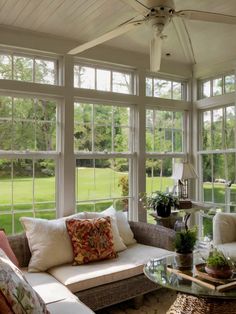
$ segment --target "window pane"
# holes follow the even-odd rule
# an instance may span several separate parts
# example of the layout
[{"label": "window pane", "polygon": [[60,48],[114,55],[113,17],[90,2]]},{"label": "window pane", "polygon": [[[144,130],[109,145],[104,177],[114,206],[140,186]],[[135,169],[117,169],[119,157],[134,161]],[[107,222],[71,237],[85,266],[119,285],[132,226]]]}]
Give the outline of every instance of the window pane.
[{"label": "window pane", "polygon": [[12,79],[12,57],[10,55],[6,55],[0,54],[0,79]]},{"label": "window pane", "polygon": [[235,90],[235,75],[228,75],[224,77],[225,83],[225,93],[227,93],[234,92]]},{"label": "window pane", "polygon": [[220,95],[222,95],[223,81],[223,79],[221,78],[216,78],[218,79],[214,79],[213,82],[213,96]]},{"label": "window pane", "polygon": [[35,107],[34,100],[30,98],[14,98],[13,101],[13,118],[15,121],[24,120],[29,120],[34,121],[35,119]]},{"label": "window pane", "polygon": [[74,69],[74,86],[77,87],[89,89],[95,89],[95,69],[90,67],[80,66],[75,66]]},{"label": "window pane", "polygon": [[173,85],[173,99],[177,100],[181,100],[182,98],[182,83],[178,82],[174,82],[172,83]]},{"label": "window pane", "polygon": [[14,79],[22,81],[28,81],[32,82],[33,80],[33,59],[28,57],[15,56],[13,57],[14,67]]},{"label": "window pane", "polygon": [[48,84],[55,84],[56,82],[56,63],[53,61],[46,60],[40,59],[35,59],[35,82],[39,83]]},{"label": "window pane", "polygon": [[211,149],[211,111],[205,111],[207,112],[203,112],[203,128],[202,133],[203,131],[202,144],[202,149],[205,150]]},{"label": "window pane", "polygon": [[158,79],[154,79],[154,97],[166,98],[171,99],[171,81],[162,80]]},{"label": "window pane", "polygon": [[[146,162],[146,189],[147,193],[151,193],[158,190],[159,191],[164,191],[162,192],[170,191],[170,193],[173,189],[175,184],[173,177],[172,179],[172,171],[174,160],[175,159],[170,158],[167,158],[163,159],[147,159]],[[176,158],[175,161],[177,162]]]},{"label": "window pane", "polygon": [[11,120],[1,119],[0,117],[0,150],[11,150],[12,146],[12,122]]},{"label": "window pane", "polygon": [[132,92],[132,88],[131,84],[132,80],[131,79],[131,75],[129,74],[118,72],[112,72],[112,91],[114,92],[127,94],[131,94]]},{"label": "window pane", "polygon": [[106,91],[110,91],[111,89],[111,71],[105,70],[103,70],[97,69],[96,73],[97,85],[97,90]]},{"label": "window pane", "polygon": [[212,145],[213,149],[218,149],[222,148],[222,135],[223,127],[222,129],[223,115],[223,110],[221,109],[215,109],[217,110],[213,110],[212,133]]},{"label": "window pane", "polygon": [[217,203],[224,204],[225,202],[225,191],[226,185],[225,183],[227,182],[225,174],[225,156],[222,154],[214,154],[213,157],[213,167],[214,187],[214,202]]},{"label": "window pane", "polygon": [[[11,168],[11,161],[2,159],[0,161],[0,211],[10,211],[12,207],[12,186],[11,175],[12,177]],[[3,227],[2,223],[1,221],[1,224]]]},{"label": "window pane", "polygon": [[146,78],[146,96],[148,96],[152,97],[153,95],[152,85],[153,79],[151,78]]},{"label": "window pane", "polygon": [[213,180],[212,175],[212,160],[211,155],[203,155],[202,158],[202,167],[203,185],[203,189],[204,195],[203,195],[205,203],[206,202],[212,202],[213,197],[212,194],[213,188],[212,184]]},{"label": "window pane", "polygon": [[203,91],[202,89],[202,91],[203,95],[201,96],[206,97],[210,97],[211,95],[211,88],[210,88],[211,86],[210,81],[207,81],[203,83],[202,86]]},{"label": "window pane", "polygon": [[13,124],[13,138],[12,149],[21,151],[22,150],[26,151],[27,150],[35,150],[35,131],[36,133],[35,126],[36,128],[35,122],[17,121],[16,120]]},{"label": "window pane", "polygon": [[112,150],[112,127],[107,125],[108,126],[101,126],[95,125],[94,128],[94,138],[95,136],[94,144],[94,148],[96,152],[111,152]]},{"label": "window pane", "polygon": [[235,118],[236,120],[235,113],[235,106],[230,106],[226,107],[226,117],[224,135],[225,133],[225,143],[226,149],[235,147]]},{"label": "window pane", "polygon": [[74,108],[74,149],[77,151],[91,151],[92,149],[92,105],[90,104],[85,104],[75,103]]}]

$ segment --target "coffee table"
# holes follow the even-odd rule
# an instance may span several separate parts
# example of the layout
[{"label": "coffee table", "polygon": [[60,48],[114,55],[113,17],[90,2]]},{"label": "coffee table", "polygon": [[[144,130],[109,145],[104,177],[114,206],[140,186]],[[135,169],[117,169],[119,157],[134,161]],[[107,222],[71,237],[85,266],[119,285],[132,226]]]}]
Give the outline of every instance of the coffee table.
[{"label": "coffee table", "polygon": [[[166,288],[172,289],[178,292],[176,301],[172,305],[167,313],[170,314],[236,314],[236,288],[228,291],[222,292],[205,287],[189,280],[184,279],[177,275],[168,271],[167,272],[167,267],[176,268],[175,259],[175,255],[150,260],[144,267],[144,273],[150,280]],[[194,264],[198,264],[203,262],[199,253],[194,253]],[[192,271],[194,275],[194,269]]]}]

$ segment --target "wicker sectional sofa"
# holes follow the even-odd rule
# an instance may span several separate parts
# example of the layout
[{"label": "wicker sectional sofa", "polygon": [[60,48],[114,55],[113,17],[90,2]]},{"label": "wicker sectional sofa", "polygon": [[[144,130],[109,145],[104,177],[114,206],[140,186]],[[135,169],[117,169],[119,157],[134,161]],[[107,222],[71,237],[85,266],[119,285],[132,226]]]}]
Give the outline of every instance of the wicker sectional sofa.
[{"label": "wicker sectional sofa", "polygon": [[[153,283],[145,277],[142,271],[144,264],[149,258],[172,254],[173,248],[173,242],[175,235],[174,231],[161,226],[152,225],[141,222],[129,222],[132,231],[137,243],[130,246],[123,252],[120,252],[118,258],[113,260],[91,263],[84,268],[89,274],[88,278],[82,273],[82,280],[79,274],[82,266],[61,265],[41,273],[28,273],[27,268],[31,255],[27,239],[25,234],[21,234],[7,237],[11,246],[19,262],[20,266],[25,272],[26,278],[33,287],[49,305],[49,310],[53,313],[84,313],[92,313],[97,310],[123,301],[137,297],[159,288]],[[68,304],[71,306],[72,295],[77,297],[72,303],[76,300],[80,301],[81,310],[77,308],[69,310]],[[69,298],[70,302],[63,304],[63,301]],[[56,302],[52,298],[57,296]],[[60,291],[56,293],[58,286]],[[86,305],[83,309],[84,304]]]}]

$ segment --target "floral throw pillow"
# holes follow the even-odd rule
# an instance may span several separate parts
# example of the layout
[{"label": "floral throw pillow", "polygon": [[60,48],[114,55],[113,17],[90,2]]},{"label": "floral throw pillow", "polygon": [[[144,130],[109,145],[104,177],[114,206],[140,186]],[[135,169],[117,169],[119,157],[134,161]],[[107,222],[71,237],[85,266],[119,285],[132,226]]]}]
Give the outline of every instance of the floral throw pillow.
[{"label": "floral throw pillow", "polygon": [[100,217],[102,218],[88,219],[71,219],[66,221],[67,228],[69,236],[70,236],[73,249],[74,257],[74,261],[73,265],[77,265],[99,260],[115,258],[117,255],[114,249],[114,245],[110,217]]},{"label": "floral throw pillow", "polygon": [[25,279],[21,271],[15,266],[0,248],[0,290],[8,305],[12,312],[16,314],[50,314],[47,310],[46,305],[37,293],[29,284]]}]

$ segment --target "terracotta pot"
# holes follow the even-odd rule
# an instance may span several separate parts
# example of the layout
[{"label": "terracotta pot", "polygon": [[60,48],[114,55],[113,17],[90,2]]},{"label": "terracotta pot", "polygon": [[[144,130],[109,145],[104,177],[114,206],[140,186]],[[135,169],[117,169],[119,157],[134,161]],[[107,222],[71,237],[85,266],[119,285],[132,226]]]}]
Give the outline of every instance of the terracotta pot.
[{"label": "terracotta pot", "polygon": [[215,267],[211,267],[206,265],[205,267],[205,271],[207,272],[209,276],[214,277],[212,278],[226,279],[230,278],[232,275],[232,269],[228,266],[223,267],[219,268]]},{"label": "terracotta pot", "polygon": [[180,253],[176,252],[175,260],[176,262],[177,269],[182,270],[191,270],[193,267],[193,253]]}]

